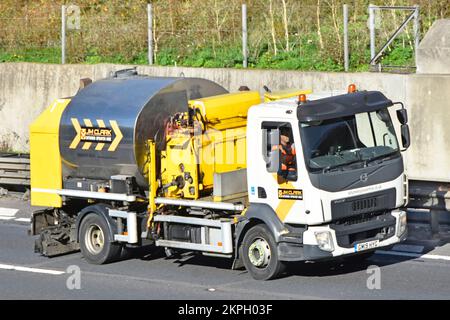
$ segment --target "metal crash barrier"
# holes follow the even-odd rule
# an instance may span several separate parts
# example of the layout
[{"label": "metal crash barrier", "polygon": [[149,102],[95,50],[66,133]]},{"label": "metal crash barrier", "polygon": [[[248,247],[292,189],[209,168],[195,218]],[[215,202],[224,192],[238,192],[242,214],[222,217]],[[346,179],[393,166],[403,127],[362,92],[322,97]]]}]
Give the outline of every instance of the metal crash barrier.
[{"label": "metal crash barrier", "polygon": [[28,154],[6,153],[0,153],[0,185],[11,185],[30,186],[30,162]]},{"label": "metal crash barrier", "polygon": [[[419,216],[417,215],[409,215],[412,217],[411,221],[430,223],[431,227],[432,233],[439,233],[439,223],[450,224],[450,183],[419,180],[409,180],[409,199],[408,208],[415,209],[422,209],[429,210],[429,213],[425,212]],[[30,162],[28,154],[0,153],[0,184],[6,187],[9,185],[30,186]]]},{"label": "metal crash barrier", "polygon": [[430,210],[429,214],[421,215],[425,218],[421,222],[427,222],[431,224],[431,230],[433,234],[439,233],[439,224],[441,223],[450,224],[450,183],[429,181],[413,180],[409,180],[409,201],[408,208],[419,209],[426,209]]}]

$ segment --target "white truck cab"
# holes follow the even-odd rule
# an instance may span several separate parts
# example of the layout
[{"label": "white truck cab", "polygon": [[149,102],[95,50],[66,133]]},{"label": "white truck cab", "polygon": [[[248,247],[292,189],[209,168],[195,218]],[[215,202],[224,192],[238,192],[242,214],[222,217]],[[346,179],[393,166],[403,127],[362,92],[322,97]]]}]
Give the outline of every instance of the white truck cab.
[{"label": "white truck cab", "polygon": [[[397,243],[406,238],[406,211],[404,207],[407,201],[406,177],[399,145],[388,108],[394,104],[381,93],[376,91],[362,91],[313,100],[306,100],[307,96],[301,96],[299,100],[290,98],[254,106],[248,111],[247,152],[250,163],[247,167],[247,178],[250,205],[244,215],[248,220],[261,219],[271,231],[278,245],[278,259],[284,261],[317,260],[340,256],[372,253],[375,248],[384,247]],[[409,147],[409,133],[406,123],[406,112],[403,107],[399,112],[399,119],[402,123],[402,140],[405,148]],[[284,163],[283,150],[288,145],[293,160],[288,171]],[[288,134],[288,139],[279,137]]]}]

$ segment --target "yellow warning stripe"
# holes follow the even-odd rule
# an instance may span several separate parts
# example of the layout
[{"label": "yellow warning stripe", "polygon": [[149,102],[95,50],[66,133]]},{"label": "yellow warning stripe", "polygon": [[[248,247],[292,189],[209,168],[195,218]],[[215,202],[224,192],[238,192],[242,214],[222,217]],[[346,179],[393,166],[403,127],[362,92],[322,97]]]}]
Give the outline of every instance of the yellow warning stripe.
[{"label": "yellow warning stripe", "polygon": [[115,151],[117,147],[121,140],[122,140],[123,136],[116,121],[112,120],[110,120],[110,123],[112,128],[115,133],[115,138],[111,144],[108,149],[108,151]]},{"label": "yellow warning stripe", "polygon": [[[280,200],[277,207],[275,211],[277,215],[280,219],[283,222],[289,213],[296,201],[292,200],[289,200],[281,199]],[[277,174],[273,174],[273,176],[278,185],[282,185],[283,188],[288,189],[296,189],[292,184],[292,183],[285,180],[284,181],[280,183],[279,179]]]},{"label": "yellow warning stripe", "polygon": [[81,127],[77,119],[75,118],[71,118],[71,121],[74,128],[76,132],[76,134],[74,138],[69,147],[71,149],[75,149],[78,145],[81,139]]}]

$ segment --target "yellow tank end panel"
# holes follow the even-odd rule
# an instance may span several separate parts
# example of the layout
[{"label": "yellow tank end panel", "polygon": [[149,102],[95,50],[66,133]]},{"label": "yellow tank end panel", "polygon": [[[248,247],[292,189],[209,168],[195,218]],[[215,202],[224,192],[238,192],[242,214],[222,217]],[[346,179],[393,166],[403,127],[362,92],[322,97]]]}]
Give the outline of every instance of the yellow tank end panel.
[{"label": "yellow tank end panel", "polygon": [[70,99],[58,99],[39,116],[30,126],[30,154],[31,188],[31,205],[35,206],[58,207],[62,207],[62,198],[54,192],[62,187],[62,170],[61,159],[59,149],[59,126],[61,117],[64,110],[70,101]]},{"label": "yellow tank end panel", "polygon": [[277,100],[284,99],[300,95],[301,94],[311,94],[312,90],[287,89],[279,91],[267,93],[264,94],[264,102],[276,101]]},{"label": "yellow tank end panel", "polygon": [[237,118],[246,118],[247,116],[248,110],[251,106],[256,105],[261,103],[261,98],[259,93],[255,91],[246,91],[221,95],[220,95],[194,100],[189,101],[189,107],[199,109],[202,116],[209,122],[216,123],[226,119]]}]

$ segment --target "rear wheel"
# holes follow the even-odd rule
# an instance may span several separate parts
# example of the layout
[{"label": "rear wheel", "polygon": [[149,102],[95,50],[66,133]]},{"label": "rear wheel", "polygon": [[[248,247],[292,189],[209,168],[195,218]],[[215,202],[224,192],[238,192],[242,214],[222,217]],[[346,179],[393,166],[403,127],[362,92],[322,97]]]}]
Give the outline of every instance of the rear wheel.
[{"label": "rear wheel", "polygon": [[120,244],[112,243],[112,241],[107,224],[103,217],[93,213],[86,216],[82,221],[80,227],[80,249],[83,256],[89,263],[96,264],[103,264],[111,262],[120,258],[122,247]]},{"label": "rear wheel", "polygon": [[277,278],[285,269],[285,264],[278,259],[277,246],[275,241],[271,233],[266,226],[262,224],[258,224],[250,229],[245,235],[242,244],[242,260],[247,270],[254,279],[259,280],[267,280]]}]

